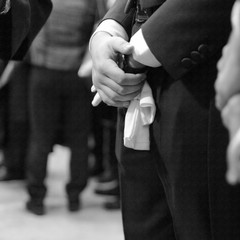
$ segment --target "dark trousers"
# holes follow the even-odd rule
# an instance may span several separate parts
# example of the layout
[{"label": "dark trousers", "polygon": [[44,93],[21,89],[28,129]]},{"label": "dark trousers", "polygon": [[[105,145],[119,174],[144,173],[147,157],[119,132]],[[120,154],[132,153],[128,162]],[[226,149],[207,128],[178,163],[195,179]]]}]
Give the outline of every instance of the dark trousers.
[{"label": "dark trousers", "polygon": [[66,188],[68,195],[75,197],[83,190],[87,183],[88,173],[88,138],[90,97],[83,83],[79,78],[76,71],[64,71],[52,70],[33,66],[30,77],[30,95],[29,99],[30,109],[31,136],[30,141],[30,147],[28,157],[28,188],[30,195],[34,198],[43,198],[46,192],[46,188],[44,181],[47,171],[47,163],[48,155],[52,150],[53,145],[58,142],[59,130],[61,131],[61,142],[70,148],[71,153],[70,164],[70,178]]},{"label": "dark trousers", "polygon": [[6,167],[9,174],[16,176],[25,176],[25,168],[26,158],[28,146],[29,128],[28,95],[28,89],[30,64],[23,62],[16,62],[12,71],[9,76],[8,83],[7,111],[7,116],[6,133],[4,151],[4,162]]},{"label": "dark trousers", "polygon": [[[122,207],[124,231],[126,240],[136,239],[141,240],[214,240],[239,239],[240,233],[240,186],[232,187],[225,182],[226,161],[225,155],[228,139],[226,130],[222,126],[220,115],[214,107],[214,96],[211,83],[205,80],[197,81],[190,78],[182,81],[173,81],[164,73],[160,71],[149,76],[150,81],[157,106],[157,113],[153,124],[150,129],[151,137],[151,151],[136,151],[124,147],[122,142],[125,110],[119,110],[117,145],[117,155],[119,160],[121,184]],[[165,79],[162,83],[160,79]]]}]

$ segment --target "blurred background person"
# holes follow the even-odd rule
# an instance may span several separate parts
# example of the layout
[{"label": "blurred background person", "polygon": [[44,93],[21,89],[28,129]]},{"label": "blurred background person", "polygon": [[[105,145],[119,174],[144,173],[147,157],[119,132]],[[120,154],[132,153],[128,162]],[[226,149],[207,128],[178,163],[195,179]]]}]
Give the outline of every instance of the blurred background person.
[{"label": "blurred background person", "polygon": [[[116,125],[117,117],[117,112],[115,108],[106,105],[102,103],[96,108],[91,108],[91,136],[93,140],[93,144],[89,147],[93,156],[93,161],[91,161],[89,167],[89,171],[90,175],[97,178],[97,184],[95,189],[95,193],[101,195],[106,196],[107,200],[104,204],[104,208],[110,210],[120,209],[120,194],[119,183],[118,164],[115,152]],[[87,51],[82,64],[80,68],[78,73],[80,77],[86,80],[89,91],[91,91],[92,81],[92,61],[90,56],[89,51]],[[108,9],[114,4],[115,0],[107,0],[103,1],[97,1],[98,14],[100,19],[104,16]],[[92,94],[91,99],[94,98]],[[97,21],[96,27],[98,23]]]},{"label": "blurred background person", "polygon": [[30,52],[31,70],[29,78],[29,98],[30,126],[31,130],[27,173],[27,188],[29,195],[29,199],[26,204],[27,210],[38,215],[42,215],[45,213],[44,200],[47,189],[44,182],[47,172],[47,163],[48,155],[52,150],[54,144],[60,141],[71,150],[70,168],[70,177],[69,181],[66,185],[66,191],[68,202],[68,209],[71,211],[78,211],[80,207],[80,201],[79,196],[87,184],[88,176],[88,139],[90,115],[90,96],[82,79],[77,76],[77,72],[87,48],[89,39],[96,19],[96,0],[86,0],[82,1],[76,0],[54,0],[52,14],[43,28],[33,43]]},{"label": "blurred background person", "polygon": [[2,148],[3,150],[3,165],[5,169],[1,172],[0,179],[1,181],[20,180],[24,180],[26,172],[25,167],[27,151],[28,151],[29,124],[28,101],[28,83],[29,77],[30,64],[25,61],[18,62],[10,61],[7,66],[3,75],[7,75],[4,81],[2,77],[2,84],[5,84],[1,90],[4,94],[6,100],[4,105],[5,109],[3,116],[5,120],[3,124],[4,130],[4,143]]},{"label": "blurred background person", "polygon": [[218,63],[218,74],[217,79],[215,84],[216,94],[216,105],[222,113],[222,119],[224,124],[228,130],[230,139],[228,148],[227,153],[227,161],[228,165],[227,176],[227,181],[231,184],[235,184],[240,182],[240,2],[239,0],[235,2],[233,7],[231,19],[232,27],[232,31],[228,42],[223,49],[223,53],[221,58]]},{"label": "blurred background person", "polygon": [[[95,113],[96,118],[99,122],[100,127],[94,131],[97,133],[102,129],[102,136],[96,138],[95,149],[99,149],[98,144],[102,138],[102,146],[100,145],[102,149],[103,163],[103,167],[104,171],[98,176],[97,180],[97,184],[95,188],[95,193],[97,194],[106,196],[108,199],[104,204],[104,208],[111,210],[120,209],[120,195],[119,180],[118,167],[118,163],[115,152],[116,128],[117,117],[117,113],[116,108],[108,106],[102,103],[98,107],[93,109]],[[96,162],[97,164],[98,158],[96,154]]]},{"label": "blurred background person", "polygon": [[8,61],[7,61],[0,59],[0,180],[2,177],[2,175],[4,175],[6,171],[5,169],[4,158],[3,150],[5,145],[6,136],[6,132],[7,114],[7,105],[8,87],[2,81],[2,75],[6,67]]},{"label": "blurred background person", "polygon": [[31,2],[28,0],[2,0],[0,3],[0,59],[4,59],[7,60],[12,59],[19,60],[23,58],[26,52],[34,38],[37,34],[47,19],[51,11],[52,5],[50,0],[44,0],[40,1],[36,0],[31,0]]},{"label": "blurred background person", "polygon": [[[26,53],[33,40],[43,25],[46,21],[52,9],[52,5],[50,0],[41,0],[43,1],[32,0],[31,3],[27,0],[4,0],[0,2],[0,60],[1,58],[0,67],[0,74],[2,74],[7,64],[8,60],[13,59],[18,60],[22,60]],[[6,172],[3,153],[3,148],[5,144],[6,136],[6,125],[7,107],[8,91],[8,87],[3,84],[1,78],[0,82],[1,94],[1,105],[0,110],[1,114],[0,123],[0,141],[0,145],[1,149],[0,154],[0,178],[6,180],[6,175],[5,177]]]}]

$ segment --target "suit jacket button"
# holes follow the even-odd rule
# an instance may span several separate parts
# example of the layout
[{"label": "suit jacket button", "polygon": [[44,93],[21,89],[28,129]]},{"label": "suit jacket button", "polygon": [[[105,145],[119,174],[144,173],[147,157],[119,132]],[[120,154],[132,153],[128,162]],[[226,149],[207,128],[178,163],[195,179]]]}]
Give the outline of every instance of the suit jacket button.
[{"label": "suit jacket button", "polygon": [[196,63],[200,63],[202,60],[200,53],[196,51],[192,51],[191,54],[191,56],[192,60],[196,62]]},{"label": "suit jacket button", "polygon": [[189,58],[183,58],[181,61],[182,66],[189,69],[190,68],[193,66],[193,63],[191,59]]},{"label": "suit jacket button", "polygon": [[198,48],[198,50],[200,53],[201,54],[204,56],[207,56],[209,51],[208,50],[208,46],[204,44],[201,44]]}]

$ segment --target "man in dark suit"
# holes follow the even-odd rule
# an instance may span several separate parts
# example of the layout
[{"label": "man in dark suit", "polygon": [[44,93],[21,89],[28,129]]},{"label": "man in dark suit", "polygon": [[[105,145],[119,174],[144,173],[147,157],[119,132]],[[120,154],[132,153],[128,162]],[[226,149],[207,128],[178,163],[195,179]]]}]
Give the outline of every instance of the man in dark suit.
[{"label": "man in dark suit", "polygon": [[32,41],[42,26],[45,22],[51,11],[52,5],[50,0],[0,0],[0,58],[5,60],[12,59],[18,60],[23,58]]},{"label": "man in dark suit", "polygon": [[[225,182],[225,153],[227,142],[227,133],[222,125],[220,117],[214,103],[214,82],[217,73],[216,64],[220,56],[222,48],[227,41],[230,30],[230,13],[234,1],[209,0],[166,0],[143,0],[137,1],[117,0],[91,38],[90,49],[93,61],[93,84],[102,100],[109,105],[120,107],[119,112],[117,139],[117,152],[119,159],[120,168],[122,207],[124,231],[126,240],[132,239],[145,240],[173,239],[184,240],[224,240],[228,239],[237,240],[240,236],[240,187],[233,188]],[[116,65],[118,53],[128,55],[127,70],[132,70],[147,66],[146,80],[151,87],[156,106],[156,115],[150,130],[150,138],[151,146],[150,151],[137,151],[123,146],[123,134],[125,110],[131,100],[140,93],[143,84],[144,74],[130,74],[123,71]]]}]

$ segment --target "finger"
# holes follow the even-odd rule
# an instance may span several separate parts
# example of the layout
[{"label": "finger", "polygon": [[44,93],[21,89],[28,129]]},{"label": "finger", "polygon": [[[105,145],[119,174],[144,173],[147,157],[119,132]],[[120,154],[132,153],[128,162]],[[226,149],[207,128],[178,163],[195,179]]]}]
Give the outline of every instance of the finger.
[{"label": "finger", "polygon": [[218,78],[215,83],[215,88],[216,94],[215,101],[216,107],[220,110],[225,106],[230,98],[239,92],[240,88],[239,80],[238,76],[237,78],[234,71],[232,71],[232,76],[231,73],[222,73]]},{"label": "finger", "polygon": [[98,90],[98,92],[103,102],[109,106],[118,107],[123,107],[127,108],[129,105],[130,101],[115,101],[108,97],[102,90]]},{"label": "finger", "polygon": [[233,138],[237,132],[240,127],[240,107],[239,109],[240,103],[240,94],[235,94],[237,95],[232,96],[224,107],[221,112],[221,116],[223,121],[223,124],[228,128],[230,135],[231,138]]},{"label": "finger", "polygon": [[[116,97],[121,96],[123,96],[131,94],[135,96],[140,92],[144,83],[143,78],[142,76],[136,76],[136,77],[132,74],[131,78],[129,80],[130,83],[133,79],[133,83],[134,82],[133,78],[139,78],[136,81],[137,84],[133,85],[132,84],[126,85],[121,85],[112,79],[103,74],[104,75],[97,74],[94,70],[93,75],[93,83],[96,89],[98,90],[100,89],[105,92],[105,93],[109,98],[113,98],[113,100],[120,100]],[[109,90],[111,93],[110,95]],[[111,92],[110,90],[108,89],[111,89]],[[126,99],[129,100],[129,99],[130,98]],[[125,75],[127,74],[122,74]]]},{"label": "finger", "polygon": [[130,101],[136,97],[136,96],[140,94],[141,90],[141,88],[140,87],[137,91],[122,95],[114,91],[110,88],[109,87],[109,86],[102,85],[100,89],[99,88],[98,91],[99,93],[99,89],[100,90],[110,99],[115,102],[119,102],[119,101],[121,102]]},{"label": "finger", "polygon": [[125,86],[129,86],[140,85],[144,83],[146,79],[146,74],[134,74],[122,73],[118,73],[115,71],[116,72],[112,72],[112,74],[108,74],[107,77],[112,80],[119,85]]},{"label": "finger", "polygon": [[112,37],[112,44],[111,46],[114,52],[116,52],[126,55],[124,54],[128,55],[131,54],[133,50],[133,46],[128,42],[122,38],[120,37]]},{"label": "finger", "polygon": [[135,85],[140,83],[141,82],[145,81],[146,77],[146,73],[137,73],[139,74],[126,73],[118,66],[116,62],[115,62],[111,59],[107,60],[102,67],[102,72],[100,73],[104,76],[106,76],[110,79],[121,85]]},{"label": "finger", "polygon": [[220,93],[217,93],[215,97],[215,105],[217,109],[221,111],[224,107],[226,103],[226,99],[225,101],[223,95],[222,97]]},{"label": "finger", "polygon": [[127,86],[133,85],[137,85],[137,84],[145,82],[145,81],[147,77],[146,73],[133,74],[129,73],[125,73],[125,78],[123,79],[122,80],[120,84],[123,85],[129,85]]},{"label": "finger", "polygon": [[235,169],[229,169],[226,174],[226,179],[229,184],[233,185],[237,184],[238,180],[239,182],[237,175],[234,170]]},{"label": "finger", "polygon": [[217,63],[217,67],[218,71],[222,71],[221,70],[224,66],[226,62],[227,57],[229,49],[229,46],[227,45],[225,45],[222,50],[222,55],[218,62]]},{"label": "finger", "polygon": [[93,104],[91,105],[95,107],[98,106],[101,102],[102,101],[100,95],[97,93],[96,93],[93,99],[91,104]]},{"label": "finger", "polygon": [[[104,79],[106,80],[102,82],[102,85],[107,87],[108,88],[109,88],[114,92],[116,93],[116,98],[119,94],[119,96],[124,96],[132,94],[135,95],[135,94],[137,95],[141,90],[144,83],[145,82],[141,82],[136,85],[125,85],[125,86],[117,84],[116,82],[112,81],[109,79]],[[112,94],[112,98],[114,95],[115,94]],[[103,90],[103,87],[100,88]],[[109,96],[110,98],[110,95]]]},{"label": "finger", "polygon": [[93,85],[92,84],[91,91],[92,92],[96,92],[97,91],[95,86]]},{"label": "finger", "polygon": [[226,176],[228,183],[233,185],[240,181],[240,176],[240,155],[239,150],[235,148],[230,147],[228,148],[227,161],[227,171]]}]

